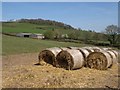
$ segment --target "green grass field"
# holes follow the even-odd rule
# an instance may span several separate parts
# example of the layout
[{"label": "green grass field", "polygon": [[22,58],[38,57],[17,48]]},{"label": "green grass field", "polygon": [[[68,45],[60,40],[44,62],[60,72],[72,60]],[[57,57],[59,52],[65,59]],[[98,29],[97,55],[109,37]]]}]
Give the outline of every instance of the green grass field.
[{"label": "green grass field", "polygon": [[61,27],[49,25],[41,25],[26,23],[22,23],[14,22],[12,23],[2,23],[2,32],[9,33],[19,33],[23,32],[34,33],[44,33],[48,30],[52,30],[53,28],[57,30],[60,30],[62,32],[67,33],[70,31],[67,29],[65,29]]},{"label": "green grass field", "polygon": [[74,43],[70,42],[62,42],[47,40],[39,40],[35,39],[27,38],[14,37],[10,36],[2,35],[2,55],[16,54],[23,53],[29,53],[38,52],[42,50],[43,49],[53,47],[62,47],[73,46],[77,46],[82,47],[80,46],[85,46],[85,44]]}]

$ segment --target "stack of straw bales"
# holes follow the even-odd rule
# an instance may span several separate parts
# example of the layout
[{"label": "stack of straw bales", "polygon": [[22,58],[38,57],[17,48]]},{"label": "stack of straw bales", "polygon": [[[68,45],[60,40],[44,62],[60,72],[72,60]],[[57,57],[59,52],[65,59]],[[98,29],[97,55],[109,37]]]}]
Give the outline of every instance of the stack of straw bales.
[{"label": "stack of straw bales", "polygon": [[113,48],[107,48],[91,47],[81,47],[83,48],[77,47],[54,47],[52,48],[48,48],[40,52],[38,58],[39,56],[39,63],[41,64],[42,60],[43,61],[56,67],[63,68],[69,70],[78,69],[84,66],[91,68],[99,69],[100,70],[104,70],[110,68],[112,65],[117,63],[118,61],[118,56],[119,56],[117,51],[112,49]]}]

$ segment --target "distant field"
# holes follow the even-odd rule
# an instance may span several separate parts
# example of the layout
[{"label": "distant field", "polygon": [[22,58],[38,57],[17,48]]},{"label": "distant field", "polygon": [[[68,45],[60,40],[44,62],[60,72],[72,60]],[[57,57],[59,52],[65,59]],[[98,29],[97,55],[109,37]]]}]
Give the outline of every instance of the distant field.
[{"label": "distant field", "polygon": [[8,33],[18,33],[22,32],[35,33],[43,33],[47,31],[48,30],[52,30],[53,28],[62,31],[60,32],[68,33],[69,32],[68,29],[65,29],[61,27],[49,25],[41,25],[26,23],[20,23],[14,22],[12,23],[2,23],[2,31]]},{"label": "distant field", "polygon": [[85,44],[74,43],[70,42],[62,42],[47,40],[41,40],[26,38],[14,37],[10,36],[2,35],[2,54],[5,55],[13,54],[26,53],[38,52],[43,49],[51,47],[59,47],[74,46],[78,46],[82,47],[80,46],[85,46]]}]

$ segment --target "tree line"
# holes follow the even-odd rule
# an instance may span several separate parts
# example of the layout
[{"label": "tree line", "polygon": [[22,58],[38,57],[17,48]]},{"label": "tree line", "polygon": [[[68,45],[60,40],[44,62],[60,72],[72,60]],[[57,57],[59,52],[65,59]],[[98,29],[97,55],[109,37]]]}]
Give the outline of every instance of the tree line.
[{"label": "tree line", "polygon": [[51,20],[46,20],[38,18],[39,19],[22,19],[18,20],[18,22],[23,23],[28,23],[42,25],[50,25],[54,26],[63,27],[65,29],[75,29],[70,25],[64,24],[64,23]]},{"label": "tree line", "polygon": [[48,39],[57,39],[57,40],[61,39],[65,39],[76,40],[83,41],[84,43],[88,43],[89,45],[89,43],[97,45],[107,46],[105,45],[112,46],[116,46],[120,48],[120,28],[118,26],[114,25],[110,25],[105,28],[105,32],[103,33],[98,33],[94,31],[88,30],[90,31],[82,30],[71,30],[67,33],[66,34],[62,32],[59,30],[55,29],[46,31],[44,34],[47,40]]}]

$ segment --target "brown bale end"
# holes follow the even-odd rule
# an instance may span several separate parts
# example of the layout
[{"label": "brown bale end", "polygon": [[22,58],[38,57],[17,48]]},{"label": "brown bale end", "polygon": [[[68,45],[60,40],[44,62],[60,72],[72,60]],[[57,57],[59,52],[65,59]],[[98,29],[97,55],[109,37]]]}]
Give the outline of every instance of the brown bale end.
[{"label": "brown bale end", "polygon": [[92,68],[94,68],[100,70],[104,70],[108,68],[112,65],[112,58],[111,57],[107,52],[103,51],[101,52],[93,52],[88,55],[87,60],[87,67]]}]

